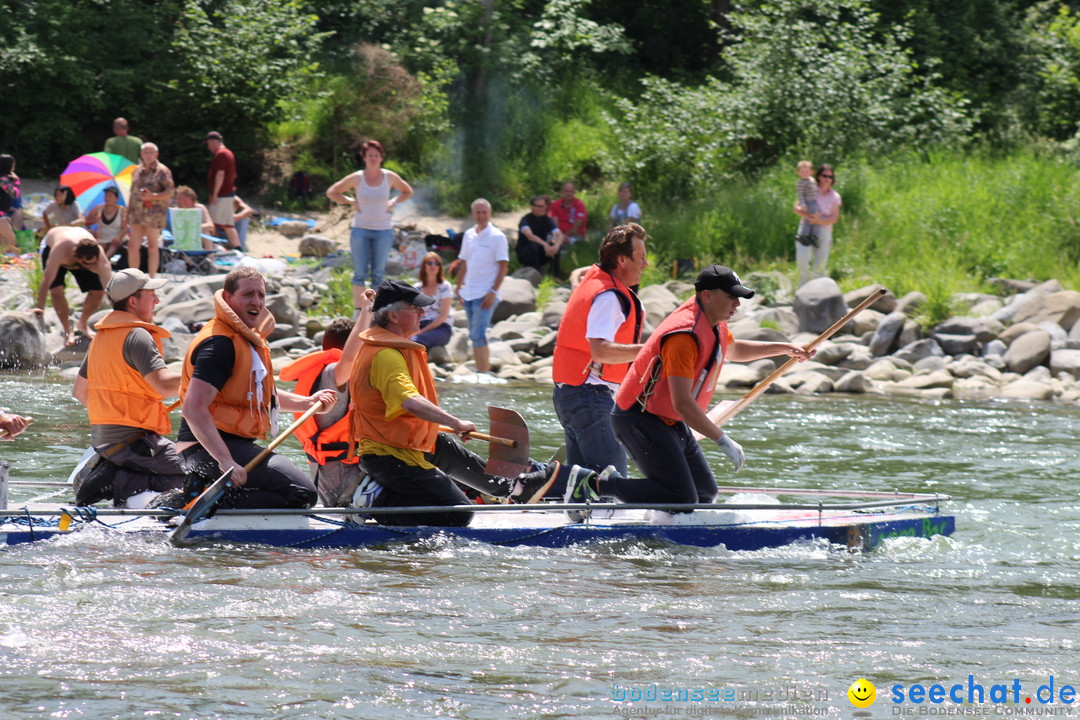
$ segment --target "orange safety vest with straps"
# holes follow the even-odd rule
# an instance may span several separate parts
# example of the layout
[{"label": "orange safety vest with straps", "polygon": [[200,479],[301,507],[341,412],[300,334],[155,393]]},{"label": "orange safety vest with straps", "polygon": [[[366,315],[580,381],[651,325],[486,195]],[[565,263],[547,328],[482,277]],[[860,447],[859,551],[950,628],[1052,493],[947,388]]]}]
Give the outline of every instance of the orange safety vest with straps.
[{"label": "orange safety vest with straps", "polygon": [[711,326],[695,295],[684,303],[666,318],[652,334],[631,366],[627,376],[616,394],[616,403],[620,409],[629,410],[636,402],[646,411],[673,422],[681,421],[674,407],[669,385],[664,379],[660,349],[665,339],[679,333],[691,334],[696,341],[698,352],[694,367],[694,382],[692,386],[692,396],[704,412],[708,409],[731,336],[725,321]]},{"label": "orange safety vest with straps", "polygon": [[[193,356],[199,345],[210,337],[223,336],[230,338],[233,343],[235,358],[231,375],[210,404],[209,409],[218,430],[246,438],[264,439],[271,426],[270,414],[275,388],[269,348],[264,338],[246,325],[225,302],[220,289],[215,294],[215,317],[200,330],[189,347],[184,360],[179,394],[181,401],[185,399],[194,369]],[[266,371],[260,394],[252,354],[252,347],[256,351]]]},{"label": "orange safety vest with straps", "polygon": [[619,344],[637,344],[640,340],[643,312],[641,302],[633,291],[612,274],[602,269],[594,264],[586,273],[581,283],[571,296],[559,327],[553,359],[553,382],[574,385],[582,385],[589,376],[590,370],[594,370],[600,378],[608,382],[621,383],[628,371],[630,363],[604,364],[593,361],[589,342],[586,336],[588,317],[593,301],[602,292],[615,291],[623,311],[624,320],[617,330],[614,341]]},{"label": "orange safety vest with straps", "polygon": [[87,405],[90,422],[95,425],[118,425],[141,428],[160,435],[167,435],[171,430],[171,423],[161,395],[153,389],[140,373],[123,360],[123,346],[130,332],[139,327],[151,333],[160,354],[162,350],[162,340],[171,336],[168,331],[151,323],[143,322],[130,312],[114,310],[95,325],[97,333],[89,348],[86,365],[87,377]]},{"label": "orange safety vest with straps", "polygon": [[[293,433],[299,440],[309,460],[324,466],[329,461],[338,461],[348,464],[359,463],[359,457],[349,451],[354,445],[349,436],[350,418],[347,412],[343,417],[321,431],[314,416],[309,418]],[[310,395],[317,381],[325,368],[334,363],[339,362],[342,356],[342,350],[338,348],[314,352],[299,358],[282,369],[278,377],[283,381],[297,380],[294,392],[300,395]],[[303,414],[297,411],[293,416],[297,419]]]},{"label": "orange safety vest with straps", "polygon": [[418,392],[432,403],[437,404],[434,381],[427,364],[427,354],[424,346],[395,334],[381,327],[373,327],[359,334],[364,342],[355,359],[349,385],[352,407],[350,432],[352,440],[366,439],[392,447],[417,450],[427,453],[433,452],[438,432],[438,425],[405,412],[392,419],[386,418],[386,406],[381,393],[370,385],[370,370],[375,354],[387,348],[393,348],[402,352],[411,378]]}]

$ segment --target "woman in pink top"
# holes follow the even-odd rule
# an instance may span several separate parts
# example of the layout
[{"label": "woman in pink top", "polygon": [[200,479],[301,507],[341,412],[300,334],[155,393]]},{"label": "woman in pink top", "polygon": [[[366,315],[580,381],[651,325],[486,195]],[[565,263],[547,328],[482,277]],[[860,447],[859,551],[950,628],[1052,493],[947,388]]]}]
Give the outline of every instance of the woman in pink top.
[{"label": "woman in pink top", "polygon": [[[367,279],[370,275],[370,287],[376,287],[383,281],[387,257],[393,243],[392,212],[395,205],[407,201],[414,191],[397,173],[382,168],[386,153],[378,141],[368,140],[361,148],[365,169],[349,175],[332,185],[326,192],[327,197],[334,202],[352,205],[356,208],[349,237],[354,270],[352,281],[354,305],[359,311]],[[390,198],[391,187],[399,192],[394,198]],[[354,191],[354,197],[344,194],[350,189]]]},{"label": "woman in pink top", "polygon": [[796,262],[799,269],[800,279],[799,286],[804,285],[809,279],[811,258],[813,262],[813,277],[825,276],[825,269],[831,248],[833,227],[839,216],[842,202],[841,197],[833,188],[835,177],[833,166],[823,163],[816,171],[818,212],[816,219],[804,207],[797,204],[792,210],[801,217],[808,219],[811,224],[817,227],[818,246],[803,245],[796,242]]}]

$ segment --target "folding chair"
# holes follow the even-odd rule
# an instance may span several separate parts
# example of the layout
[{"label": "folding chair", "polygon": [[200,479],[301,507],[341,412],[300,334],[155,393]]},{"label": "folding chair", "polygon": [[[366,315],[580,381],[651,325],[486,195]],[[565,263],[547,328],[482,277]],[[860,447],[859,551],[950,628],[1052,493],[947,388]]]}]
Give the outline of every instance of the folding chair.
[{"label": "folding chair", "polygon": [[203,249],[203,237],[216,242],[217,238],[201,234],[202,220],[202,214],[199,208],[169,208],[172,241],[170,250],[184,260],[189,269],[204,274],[209,274],[214,270],[211,257],[215,251]]}]

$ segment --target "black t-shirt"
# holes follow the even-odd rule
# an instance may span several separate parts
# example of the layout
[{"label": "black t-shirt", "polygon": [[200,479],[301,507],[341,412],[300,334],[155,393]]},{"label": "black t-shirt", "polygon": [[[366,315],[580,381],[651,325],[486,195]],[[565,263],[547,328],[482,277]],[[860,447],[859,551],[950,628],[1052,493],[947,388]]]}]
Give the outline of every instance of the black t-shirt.
[{"label": "black t-shirt", "polygon": [[[192,356],[193,367],[192,378],[206,382],[220,391],[231,376],[236,361],[234,345],[232,339],[226,336],[212,336],[198,345]],[[177,442],[198,442],[184,418],[181,422],[177,437]],[[229,433],[221,433],[223,438],[230,437]]]},{"label": "black t-shirt", "polygon": [[555,220],[547,215],[537,215],[530,212],[523,217],[519,224],[519,243],[524,242],[533,242],[520,232],[520,228],[527,227],[541,240],[546,240],[557,228],[557,224]]}]

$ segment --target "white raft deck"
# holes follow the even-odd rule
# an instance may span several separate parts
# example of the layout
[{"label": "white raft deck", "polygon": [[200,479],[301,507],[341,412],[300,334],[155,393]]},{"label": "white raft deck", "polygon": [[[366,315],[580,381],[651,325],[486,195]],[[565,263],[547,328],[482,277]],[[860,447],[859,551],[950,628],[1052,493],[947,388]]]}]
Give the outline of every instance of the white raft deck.
[{"label": "white raft deck", "polygon": [[[719,504],[682,505],[576,504],[546,503],[538,505],[479,505],[455,507],[281,510],[220,510],[213,517],[194,524],[185,542],[220,542],[306,548],[350,548],[420,541],[440,535],[497,545],[559,547],[598,541],[645,541],[705,547],[723,546],[731,551],[754,550],[820,539],[855,550],[871,550],[886,538],[948,536],[954,532],[956,519],[939,508],[949,495],[764,488],[720,488],[729,499]],[[166,539],[178,520],[174,511],[74,507],[69,505],[35,504],[0,511],[0,544],[14,545],[68,535],[94,527],[108,532],[154,534]],[[472,522],[466,527],[423,526],[403,527],[377,524],[369,515],[388,519],[397,513],[446,512],[473,512]],[[579,523],[569,518],[568,512],[586,515]],[[785,503],[779,498],[796,498]]]}]

